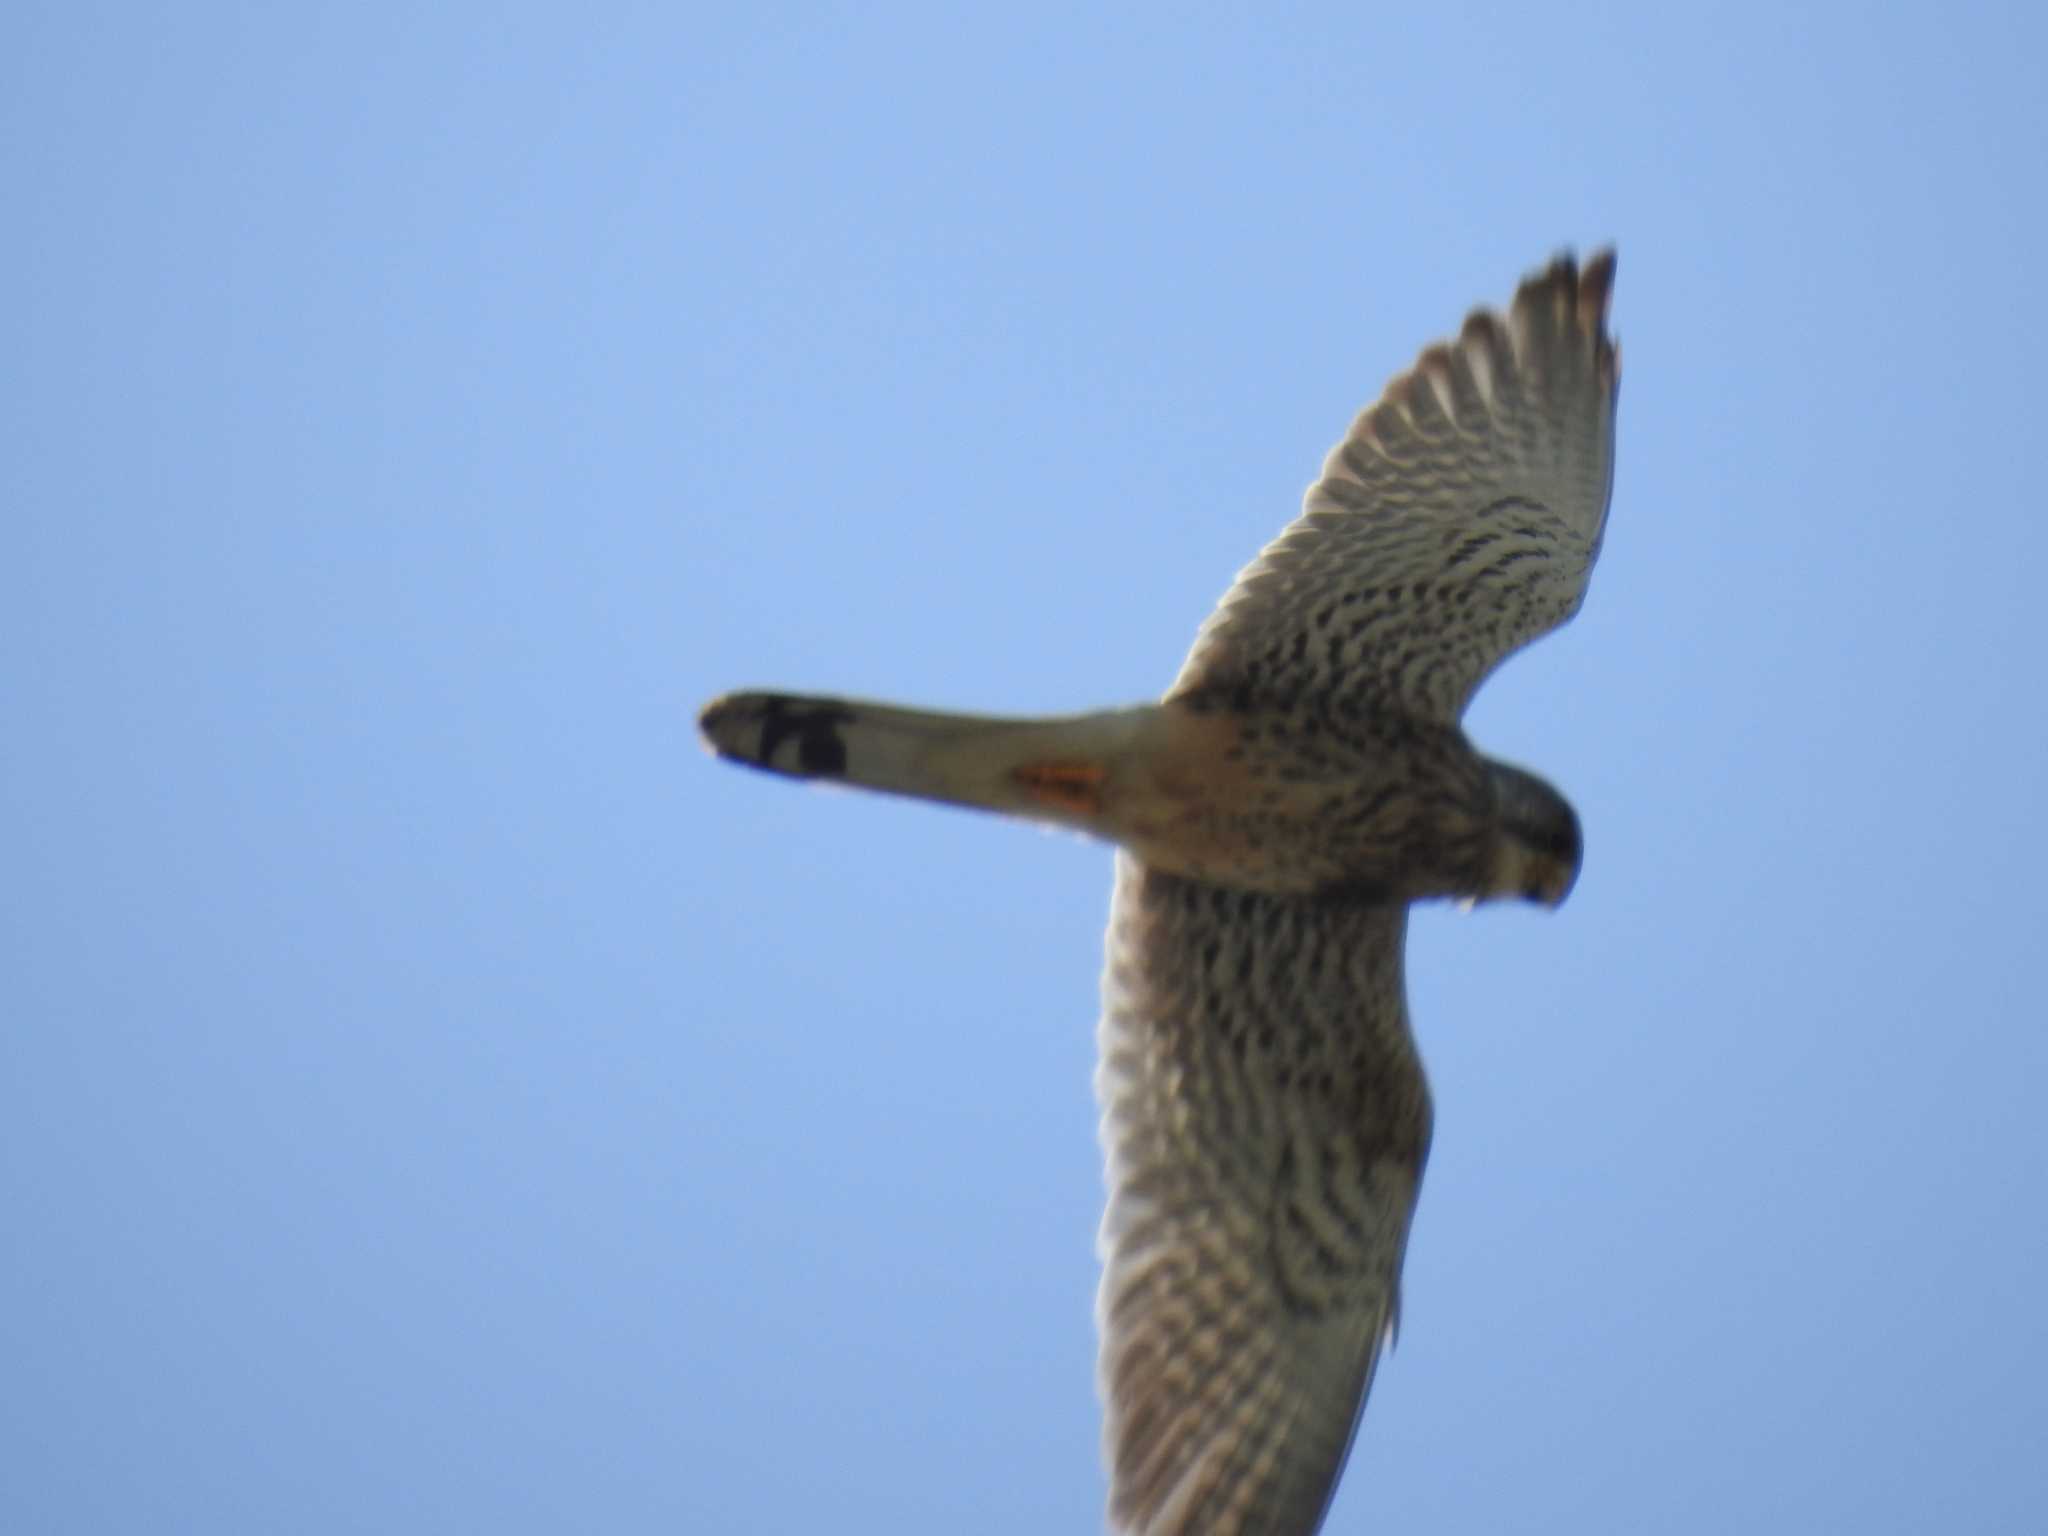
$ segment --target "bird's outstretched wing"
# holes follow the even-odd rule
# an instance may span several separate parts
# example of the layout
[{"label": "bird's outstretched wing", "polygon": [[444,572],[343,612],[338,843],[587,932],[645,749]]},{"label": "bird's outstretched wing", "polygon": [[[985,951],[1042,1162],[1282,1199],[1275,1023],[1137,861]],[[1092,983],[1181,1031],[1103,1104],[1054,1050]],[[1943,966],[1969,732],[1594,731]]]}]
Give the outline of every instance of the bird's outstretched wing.
[{"label": "bird's outstretched wing", "polygon": [[1402,960],[1406,907],[1335,898],[1266,896],[1178,879],[1121,854],[1109,932],[1097,1083],[1110,1196],[1101,1233],[1100,1373],[1112,1526],[1133,1536],[1305,1536],[1317,1528],[1339,1475],[1378,1354],[1394,1323],[1399,1270],[1429,1137],[1430,1103],[1405,1012]]},{"label": "bird's outstretched wing", "polygon": [[1604,325],[1615,266],[1613,251],[1602,251],[1580,266],[1566,256],[1522,283],[1506,316],[1476,311],[1453,342],[1432,346],[1358,418],[1306,495],[1303,513],[1243,572],[1203,628],[1171,694],[1219,690],[1250,699],[1358,701],[1455,723],[1483,678],[1508,655],[1576,613],[1600,545],[1611,485],[1619,354]]}]

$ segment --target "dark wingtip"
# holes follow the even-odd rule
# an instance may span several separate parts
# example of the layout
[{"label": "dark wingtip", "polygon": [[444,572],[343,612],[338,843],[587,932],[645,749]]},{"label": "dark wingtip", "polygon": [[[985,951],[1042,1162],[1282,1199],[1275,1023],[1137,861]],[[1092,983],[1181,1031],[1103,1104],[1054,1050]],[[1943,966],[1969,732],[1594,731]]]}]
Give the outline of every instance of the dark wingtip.
[{"label": "dark wingtip", "polygon": [[1541,271],[1528,275],[1519,287],[1514,304],[1515,313],[1543,328],[1576,329],[1591,337],[1596,368],[1611,388],[1619,384],[1620,352],[1607,327],[1607,317],[1617,266],[1617,249],[1610,245],[1598,248],[1581,263],[1569,252],[1560,253]]},{"label": "dark wingtip", "polygon": [[1589,318],[1596,328],[1603,327],[1617,268],[1617,249],[1611,245],[1598,248],[1581,263],[1570,251],[1560,252],[1543,270],[1526,275],[1517,293],[1517,303],[1530,302],[1541,296],[1551,296],[1569,312],[1575,311]]},{"label": "dark wingtip", "polygon": [[1607,329],[1608,309],[1616,273],[1617,253],[1612,245],[1597,249],[1588,259],[1579,279],[1578,301],[1581,312],[1591,316],[1599,367],[1610,388],[1618,387],[1621,371],[1621,354],[1619,342]]}]

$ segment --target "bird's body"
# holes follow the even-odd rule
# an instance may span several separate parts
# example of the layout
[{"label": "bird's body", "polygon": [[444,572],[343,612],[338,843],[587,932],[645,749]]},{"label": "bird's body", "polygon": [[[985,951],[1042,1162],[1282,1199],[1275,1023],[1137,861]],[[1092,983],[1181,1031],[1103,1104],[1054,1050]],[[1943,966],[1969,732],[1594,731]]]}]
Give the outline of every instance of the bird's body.
[{"label": "bird's body", "polygon": [[1523,284],[1507,316],[1475,313],[1456,342],[1432,348],[1353,424],[1297,518],[1241,577],[1202,631],[1179,679],[1160,703],[1060,719],[1007,721],[784,693],[732,694],[707,708],[701,726],[721,755],[778,773],[823,778],[1081,828],[1121,846],[1108,940],[1097,1084],[1110,1195],[1101,1233],[1100,1360],[1112,1524],[1146,1536],[1308,1536],[1320,1524],[1397,1303],[1400,1264],[1430,1136],[1430,1100],[1406,1014],[1402,959],[1408,901],[1441,896],[1563,901],[1581,861],[1577,815],[1550,785],[1474,750],[1458,723],[1472,691],[1501,659],[1576,611],[1605,526],[1620,359],[1603,324],[1614,259],[1603,253],[1581,268],[1565,258]]},{"label": "bird's body", "polygon": [[1295,895],[1339,889],[1407,898],[1480,894],[1488,879],[1496,815],[1492,776],[1457,727],[1377,711],[1234,704],[1205,693],[1111,712],[1038,720],[1008,720],[925,712],[849,699],[742,693],[718,701],[704,715],[704,730],[726,755],[789,773],[984,808],[1085,830],[1130,849],[1153,868],[1229,887]]}]

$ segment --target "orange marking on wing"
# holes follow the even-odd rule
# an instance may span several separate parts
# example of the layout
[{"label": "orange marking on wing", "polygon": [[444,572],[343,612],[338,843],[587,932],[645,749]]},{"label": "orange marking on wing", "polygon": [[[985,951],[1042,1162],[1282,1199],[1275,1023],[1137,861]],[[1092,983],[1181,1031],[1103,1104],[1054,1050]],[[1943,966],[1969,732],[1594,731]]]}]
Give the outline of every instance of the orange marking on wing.
[{"label": "orange marking on wing", "polygon": [[1013,770],[1013,777],[1034,797],[1061,810],[1091,816],[1099,814],[1102,808],[1102,791],[1109,772],[1103,763],[1084,760],[1050,760],[1023,764]]}]

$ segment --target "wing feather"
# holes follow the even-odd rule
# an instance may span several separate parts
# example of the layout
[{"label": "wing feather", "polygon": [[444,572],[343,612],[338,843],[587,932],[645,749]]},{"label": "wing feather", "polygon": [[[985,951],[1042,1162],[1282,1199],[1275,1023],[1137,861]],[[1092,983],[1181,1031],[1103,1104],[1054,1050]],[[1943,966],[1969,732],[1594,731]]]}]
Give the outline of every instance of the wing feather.
[{"label": "wing feather", "polygon": [[1112,1525],[1135,1536],[1305,1536],[1317,1528],[1339,1474],[1379,1350],[1394,1321],[1398,1273],[1429,1134],[1428,1094],[1407,1024],[1402,975],[1405,907],[1321,898],[1265,896],[1179,880],[1122,855],[1112,913],[1097,1083],[1110,1194],[1101,1234],[1100,1359]]},{"label": "wing feather", "polygon": [[1297,519],[1243,572],[1202,630],[1169,696],[1216,689],[1270,701],[1313,697],[1390,706],[1455,724],[1479,684],[1504,658],[1576,613],[1599,550],[1611,486],[1619,353],[1604,325],[1616,262],[1607,250],[1580,266],[1567,256],[1523,282],[1505,318],[1483,310],[1469,317],[1455,342],[1433,345],[1362,414],[1328,458]]}]

